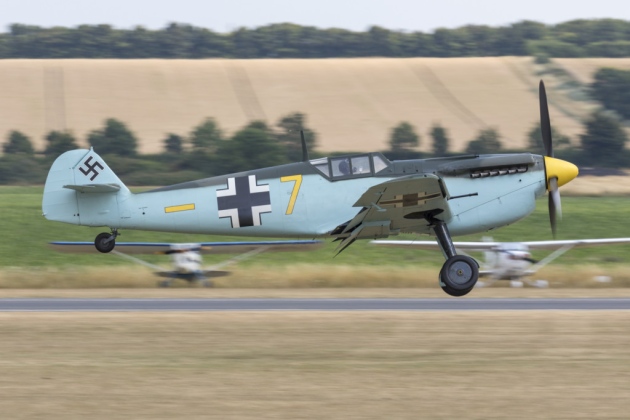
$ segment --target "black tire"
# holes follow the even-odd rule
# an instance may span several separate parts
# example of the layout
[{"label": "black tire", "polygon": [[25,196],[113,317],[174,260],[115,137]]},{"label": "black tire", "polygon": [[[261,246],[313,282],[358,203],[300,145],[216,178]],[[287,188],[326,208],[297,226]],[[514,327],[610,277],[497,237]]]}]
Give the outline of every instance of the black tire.
[{"label": "black tire", "polygon": [[112,238],[113,234],[104,232],[96,236],[94,243],[95,247],[99,252],[104,253],[109,253],[114,249],[115,245],[115,238]]},{"label": "black tire", "polygon": [[446,286],[441,286],[442,290],[450,296],[459,297],[466,295],[472,290],[472,288],[464,290],[457,290],[450,288]]},{"label": "black tire", "polygon": [[440,271],[440,285],[445,292],[453,296],[462,296],[470,292],[477,282],[479,273],[478,264],[473,258],[463,255],[455,255],[447,260]]},{"label": "black tire", "polygon": [[439,282],[440,286],[445,293],[451,296],[458,297],[464,296],[465,295],[469,293],[472,289],[472,288],[465,290],[458,290],[452,289],[452,288],[445,285],[442,281],[442,271],[440,271],[439,280]]}]

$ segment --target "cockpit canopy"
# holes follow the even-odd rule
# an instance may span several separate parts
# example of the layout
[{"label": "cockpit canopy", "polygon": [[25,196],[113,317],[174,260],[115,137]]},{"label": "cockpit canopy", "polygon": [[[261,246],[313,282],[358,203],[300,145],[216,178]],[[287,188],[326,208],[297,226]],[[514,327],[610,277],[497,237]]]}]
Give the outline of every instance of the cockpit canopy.
[{"label": "cockpit canopy", "polygon": [[310,163],[321,173],[326,177],[334,180],[373,176],[373,175],[383,171],[390,166],[390,162],[385,157],[379,153],[371,153],[367,154],[350,155],[337,157],[323,158],[311,160]]}]

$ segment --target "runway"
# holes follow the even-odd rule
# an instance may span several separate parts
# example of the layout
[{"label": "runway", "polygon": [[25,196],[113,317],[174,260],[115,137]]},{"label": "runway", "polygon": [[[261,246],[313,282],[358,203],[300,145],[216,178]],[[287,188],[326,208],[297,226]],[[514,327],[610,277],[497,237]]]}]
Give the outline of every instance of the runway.
[{"label": "runway", "polygon": [[135,299],[114,298],[106,299],[85,298],[79,299],[57,298],[0,298],[0,312],[144,312],[148,311],[165,312],[206,311],[442,311],[551,310],[630,310],[630,298],[569,298],[565,299],[537,298],[504,299],[500,298],[446,298],[424,299],[393,299],[389,298],[377,299],[287,299],[268,298],[248,299],[237,298],[221,299],[179,299],[157,298]]}]

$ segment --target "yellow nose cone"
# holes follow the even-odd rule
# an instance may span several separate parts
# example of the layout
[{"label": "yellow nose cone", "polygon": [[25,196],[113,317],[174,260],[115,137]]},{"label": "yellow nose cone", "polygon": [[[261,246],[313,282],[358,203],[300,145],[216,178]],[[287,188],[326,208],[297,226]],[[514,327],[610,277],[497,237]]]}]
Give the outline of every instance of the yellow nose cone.
[{"label": "yellow nose cone", "polygon": [[547,183],[548,187],[550,178],[558,178],[558,187],[566,184],[578,176],[578,168],[573,164],[563,160],[545,156],[544,158],[545,164],[545,168]]}]

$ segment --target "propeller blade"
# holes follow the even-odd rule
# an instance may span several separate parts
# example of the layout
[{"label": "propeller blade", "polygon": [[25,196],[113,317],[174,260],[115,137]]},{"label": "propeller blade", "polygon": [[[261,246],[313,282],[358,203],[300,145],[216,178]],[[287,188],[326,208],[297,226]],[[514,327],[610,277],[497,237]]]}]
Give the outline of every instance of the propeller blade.
[{"label": "propeller blade", "polygon": [[549,113],[546,92],[544,84],[541,79],[539,86],[540,115],[541,133],[546,156],[552,157],[554,156],[553,151],[551,129]]},{"label": "propeller blade", "polygon": [[555,205],[550,193],[548,201],[549,214],[552,233],[553,238],[555,239],[556,237],[556,218]]},{"label": "propeller blade", "polygon": [[562,215],[560,195],[558,187],[558,183],[557,178],[549,178],[549,192],[548,205],[549,211],[550,221],[552,232],[553,237],[556,238],[556,224],[557,218],[561,219]]},{"label": "propeller blade", "polygon": [[559,189],[551,192],[551,196],[554,203],[556,214],[558,220],[562,220],[562,209],[560,195]]}]

